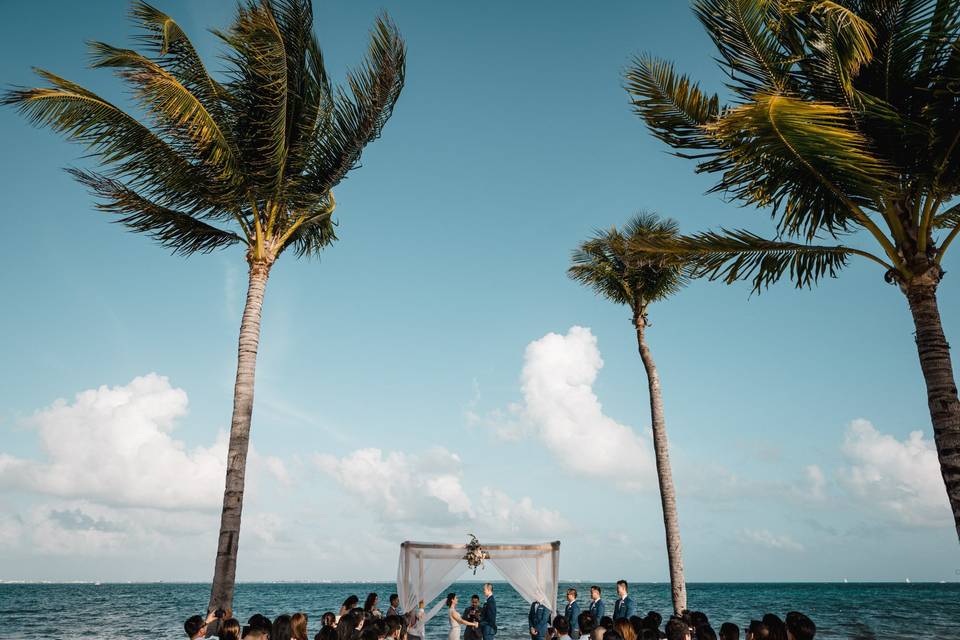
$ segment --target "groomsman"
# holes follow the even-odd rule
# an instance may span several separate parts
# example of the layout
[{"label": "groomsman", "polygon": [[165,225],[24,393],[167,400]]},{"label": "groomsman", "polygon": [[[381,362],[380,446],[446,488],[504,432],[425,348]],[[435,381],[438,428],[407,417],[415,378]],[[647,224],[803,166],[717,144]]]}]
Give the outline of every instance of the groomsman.
[{"label": "groomsman", "polygon": [[389,598],[389,607],[386,614],[387,617],[392,616],[402,616],[403,614],[402,608],[400,606],[400,602],[398,594],[391,594]]},{"label": "groomsman", "polygon": [[601,599],[601,588],[595,585],[590,588],[591,594],[591,602],[588,609],[591,614],[593,614],[595,620],[598,625],[603,615],[604,617],[605,609],[604,603]]},{"label": "groomsman", "polygon": [[578,618],[580,611],[579,605],[577,602],[577,592],[575,588],[568,588],[566,594],[567,602],[564,613],[564,617],[568,624],[570,637],[574,640],[580,637]]},{"label": "groomsman", "polygon": [[617,590],[619,598],[615,603],[615,607],[613,617],[614,620],[623,619],[628,619],[634,616],[635,612],[635,606],[632,600],[628,594],[628,583],[622,579],[617,582]]},{"label": "groomsman", "polygon": [[549,624],[549,610],[545,606],[535,600],[531,605],[528,617],[531,640],[547,640],[547,631]]}]

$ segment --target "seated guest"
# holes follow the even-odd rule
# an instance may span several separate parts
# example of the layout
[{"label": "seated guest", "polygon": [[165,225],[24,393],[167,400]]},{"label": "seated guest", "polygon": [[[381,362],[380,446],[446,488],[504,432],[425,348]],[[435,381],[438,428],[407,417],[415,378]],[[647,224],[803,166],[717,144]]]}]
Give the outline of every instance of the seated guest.
[{"label": "seated guest", "polygon": [[605,632],[603,636],[603,640],[624,640],[620,635],[615,629],[611,628]]},{"label": "seated guest", "polygon": [[377,593],[369,593],[363,607],[365,614],[374,618],[382,618],[382,612],[378,609],[379,597]]},{"label": "seated guest", "polygon": [[212,614],[205,619],[199,615],[194,615],[188,618],[184,623],[184,630],[189,639],[193,640],[204,637],[208,623],[213,619]]},{"label": "seated guest", "polygon": [[399,640],[400,638],[403,626],[401,616],[397,615],[390,615],[384,619],[383,624],[386,631],[385,637],[389,640]]},{"label": "seated guest", "polygon": [[783,620],[774,614],[770,613],[763,616],[762,621],[767,627],[769,631],[769,636],[770,640],[787,640],[787,630]]},{"label": "seated guest", "polygon": [[659,634],[660,626],[662,622],[662,617],[657,611],[649,611],[643,619],[645,627],[654,630]]},{"label": "seated guest", "polygon": [[648,627],[643,627],[638,635],[638,640],[660,640],[660,634],[658,630],[652,629]]},{"label": "seated guest", "polygon": [[350,595],[343,603],[337,616],[338,620],[345,615],[358,606],[359,602],[359,597],[355,595]]},{"label": "seated guest", "polygon": [[314,640],[338,640],[337,636],[337,632],[335,627],[330,625],[326,625],[321,628],[321,630],[314,636]]},{"label": "seated guest", "polygon": [[337,621],[337,616],[333,612],[329,611],[322,614],[321,621],[321,627],[336,627]]},{"label": "seated guest", "polygon": [[[609,630],[613,629],[613,620],[609,615],[601,617],[598,625],[598,629],[602,629],[601,635],[604,634]],[[600,636],[602,639],[602,635]]]},{"label": "seated guest", "polygon": [[389,606],[386,613],[386,616],[402,616],[403,612],[400,606],[399,594],[394,593],[389,596]]},{"label": "seated guest", "polygon": [[362,618],[359,618],[351,611],[340,617],[336,628],[338,636],[338,640],[352,640],[353,636],[358,624],[362,624]]},{"label": "seated guest", "polygon": [[613,629],[625,640],[636,640],[636,633],[633,625],[629,619],[625,618],[615,619]]},{"label": "seated guest", "polygon": [[717,635],[714,629],[708,624],[699,625],[695,630],[695,640],[717,640]]},{"label": "seated guest", "polygon": [[292,640],[292,629],[291,616],[283,614],[273,620],[272,631],[270,635],[271,640]]},{"label": "seated guest", "polygon": [[[269,636],[272,629],[272,622],[267,618],[261,614],[254,614],[248,621],[247,626],[244,628],[242,636],[244,638],[251,637],[255,640],[261,636],[265,638]],[[260,634],[258,635],[249,635],[251,634]]]},{"label": "seated guest", "polygon": [[604,604],[601,598],[601,588],[595,585],[590,588],[591,596],[591,601],[588,610],[594,617],[594,619],[598,625],[604,616],[605,610]]},{"label": "seated guest", "polygon": [[628,619],[634,615],[634,604],[628,593],[628,582],[622,579],[617,582],[618,598],[615,603],[613,618],[614,621],[621,619]]},{"label": "seated guest", "polygon": [[269,640],[269,632],[260,628],[251,628],[246,626],[242,636],[243,640]]},{"label": "seated guest", "polygon": [[758,620],[752,620],[745,633],[745,640],[767,640],[770,636],[769,628],[762,622]]},{"label": "seated guest", "polygon": [[721,626],[719,635],[721,640],[739,640],[740,630],[738,626],[730,622],[724,622]]},{"label": "seated guest", "polygon": [[219,640],[240,640],[241,636],[241,628],[239,622],[234,618],[228,618],[222,622],[218,636]]},{"label": "seated guest", "polygon": [[813,640],[816,633],[816,627],[812,620],[800,612],[792,611],[787,614],[785,623],[787,631],[788,640]]},{"label": "seated guest", "polygon": [[553,621],[553,625],[556,635],[556,640],[571,640],[570,631],[570,625],[565,615],[557,615]]},{"label": "seated guest", "polygon": [[691,635],[691,630],[688,622],[680,618],[672,617],[666,626],[666,636],[667,640],[692,640]]},{"label": "seated guest", "polygon": [[596,626],[596,620],[592,613],[585,611],[578,615],[577,624],[582,638],[591,638]]},{"label": "seated guest", "polygon": [[308,640],[307,632],[308,620],[307,614],[302,612],[297,612],[291,616],[290,620],[292,632],[291,636],[292,640]]}]

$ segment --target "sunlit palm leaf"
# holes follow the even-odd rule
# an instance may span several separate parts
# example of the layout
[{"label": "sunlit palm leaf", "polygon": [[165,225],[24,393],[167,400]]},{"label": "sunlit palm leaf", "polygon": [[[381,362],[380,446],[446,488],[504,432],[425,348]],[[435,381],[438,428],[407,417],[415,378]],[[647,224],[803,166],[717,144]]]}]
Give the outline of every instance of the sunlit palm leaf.
[{"label": "sunlit palm leaf", "polygon": [[686,264],[691,266],[694,277],[704,277],[714,280],[722,280],[728,284],[738,281],[752,281],[754,291],[758,292],[784,277],[792,281],[798,288],[811,286],[824,277],[835,277],[837,272],[846,265],[852,250],[842,246],[819,246],[765,239],[750,232],[741,230],[723,230],[673,238],[646,238],[635,240],[631,245],[632,250],[663,260],[664,264]]},{"label": "sunlit palm leaf", "polygon": [[648,56],[643,56],[635,59],[626,76],[626,88],[631,95],[635,112],[643,118],[654,135],[672,147],[679,149],[715,149],[718,142],[706,134],[704,127],[715,119],[720,112],[718,95],[707,97],[687,75],[677,75],[671,63]]}]

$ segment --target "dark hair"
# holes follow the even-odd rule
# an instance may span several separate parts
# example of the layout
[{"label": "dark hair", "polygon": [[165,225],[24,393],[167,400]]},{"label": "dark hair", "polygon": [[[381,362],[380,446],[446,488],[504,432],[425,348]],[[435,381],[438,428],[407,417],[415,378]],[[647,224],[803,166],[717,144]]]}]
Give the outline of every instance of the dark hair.
[{"label": "dark hair", "polygon": [[395,593],[391,593],[389,597],[389,602],[391,603],[395,601],[399,601],[399,595]]},{"label": "dark hair", "polygon": [[252,615],[247,624],[251,630],[259,630],[268,633],[272,630],[272,624],[270,620],[261,614],[260,613]]},{"label": "dark hair", "polygon": [[613,628],[613,620],[611,616],[602,616],[599,621],[599,626],[603,627],[606,630]]},{"label": "dark hair", "polygon": [[559,615],[554,618],[553,622],[553,626],[559,635],[564,635],[570,632],[570,626],[564,615]]},{"label": "dark hair", "polygon": [[770,631],[766,624],[758,620],[752,620],[744,636],[752,635],[754,640],[764,640],[770,636]]},{"label": "dark hair", "polygon": [[731,622],[725,622],[720,626],[719,635],[722,640],[739,640],[740,630],[738,626]]},{"label": "dark hair", "polygon": [[327,625],[324,625],[320,630],[314,637],[314,640],[338,640],[337,632],[335,627]]},{"label": "dark hair", "polygon": [[391,636],[395,631],[402,630],[403,626],[400,616],[389,616],[383,620],[383,624],[386,634],[384,635]]},{"label": "dark hair", "polygon": [[668,640],[685,640],[689,631],[689,626],[687,622],[679,618],[673,617],[668,622],[666,626],[666,636]]},{"label": "dark hair", "polygon": [[607,629],[603,636],[603,640],[623,640],[621,634],[614,629]]},{"label": "dark hair", "polygon": [[271,640],[291,640],[293,632],[292,629],[291,615],[283,614],[276,617],[273,623],[270,635]]},{"label": "dark hair", "polygon": [[327,611],[322,614],[321,619],[321,626],[327,626],[334,627],[336,622],[336,615],[331,611]]},{"label": "dark hair", "polygon": [[616,582],[617,586],[618,586],[622,585],[626,590],[628,588],[628,584],[626,580],[621,579]]},{"label": "dark hair", "polygon": [[662,622],[662,615],[655,611],[649,611],[644,619],[646,627],[651,629],[658,630]]},{"label": "dark hair", "polygon": [[571,587],[567,589],[566,593],[569,594],[571,593],[576,597],[574,598],[578,597],[578,593],[576,588]]},{"label": "dark hair", "polygon": [[659,640],[660,636],[659,631],[648,627],[644,627],[638,635],[638,640]]},{"label": "dark hair", "polygon": [[782,619],[771,613],[769,613],[763,616],[762,621],[769,629],[769,636],[770,640],[787,640],[787,629]]},{"label": "dark hair", "polygon": [[199,615],[192,615],[184,623],[184,630],[187,636],[191,638],[198,634],[205,625],[205,621],[203,617]]},{"label": "dark hair", "polygon": [[596,585],[592,585],[590,588],[592,592],[594,589],[598,593],[602,593],[602,590],[600,586]]},{"label": "dark hair", "polygon": [[219,640],[240,640],[240,636],[241,628],[238,620],[234,618],[229,618],[221,622],[218,635]]},{"label": "dark hair", "polygon": [[378,631],[372,626],[368,628],[366,626],[362,631],[360,635],[360,640],[379,640]]},{"label": "dark hair", "polygon": [[452,592],[447,595],[446,602],[446,606],[449,606],[448,607],[452,605],[453,600],[457,598],[457,594]]},{"label": "dark hair", "polygon": [[800,612],[794,611],[787,613],[785,625],[796,640],[811,640],[815,637],[816,631],[816,626],[810,618]]},{"label": "dark hair", "polygon": [[366,611],[372,611],[378,599],[378,594],[374,592],[370,592],[365,601],[363,609]]},{"label": "dark hair", "polygon": [[578,616],[578,625],[581,635],[588,635],[596,629],[596,620],[594,615],[588,611],[583,611]]},{"label": "dark hair", "polygon": [[696,640],[717,640],[717,635],[715,631],[709,624],[697,626],[695,633]]},{"label": "dark hair", "polygon": [[349,611],[356,607],[359,603],[359,597],[356,595],[349,595],[345,600],[341,606],[348,611]]},{"label": "dark hair", "polygon": [[638,636],[640,635],[641,631],[645,626],[645,619],[635,615],[629,618],[630,623],[633,628],[635,634]]},{"label": "dark hair", "polygon": [[475,599],[479,600],[480,598],[481,597],[477,594],[473,594],[471,597],[471,600]]},{"label": "dark hair", "polygon": [[338,640],[351,640],[354,631],[360,619],[351,611],[341,616],[336,628]]},{"label": "dark hair", "polygon": [[709,625],[709,620],[706,614],[701,611],[689,611],[687,618],[692,626],[696,628],[702,626]]}]

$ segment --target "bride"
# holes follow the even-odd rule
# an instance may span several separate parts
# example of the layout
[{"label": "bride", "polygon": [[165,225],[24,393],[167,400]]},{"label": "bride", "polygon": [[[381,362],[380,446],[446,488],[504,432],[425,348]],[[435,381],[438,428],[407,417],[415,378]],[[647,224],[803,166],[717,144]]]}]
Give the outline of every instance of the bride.
[{"label": "bride", "polygon": [[448,640],[460,640],[460,629],[461,625],[472,627],[479,627],[478,623],[465,620],[461,617],[456,608],[458,600],[457,594],[451,592],[447,597],[446,603],[449,609],[449,613],[448,618],[450,626],[448,636]]}]

